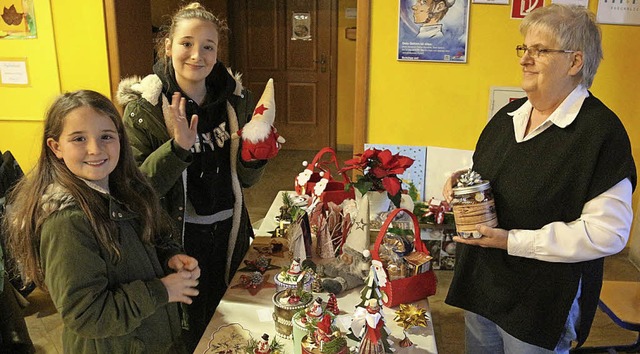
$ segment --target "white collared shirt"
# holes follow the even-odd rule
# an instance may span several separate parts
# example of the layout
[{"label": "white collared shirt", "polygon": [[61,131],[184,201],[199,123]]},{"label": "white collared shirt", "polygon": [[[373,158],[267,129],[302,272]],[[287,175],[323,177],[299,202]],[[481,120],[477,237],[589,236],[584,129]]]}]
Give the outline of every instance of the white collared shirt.
[{"label": "white collared shirt", "polygon": [[[511,255],[553,262],[571,263],[591,260],[621,252],[627,243],[633,218],[632,201],[632,186],[629,179],[625,178],[609,189],[586,203],[579,218],[569,223],[553,222],[537,230],[524,230],[514,229],[509,231],[507,251]],[[525,136],[526,128],[533,107],[528,100],[518,109],[508,114],[513,116],[515,140],[519,143],[529,140],[540,134],[553,124],[563,129],[574,121],[584,101],[589,95],[588,90],[580,84],[570,93],[556,110],[539,126]]]}]

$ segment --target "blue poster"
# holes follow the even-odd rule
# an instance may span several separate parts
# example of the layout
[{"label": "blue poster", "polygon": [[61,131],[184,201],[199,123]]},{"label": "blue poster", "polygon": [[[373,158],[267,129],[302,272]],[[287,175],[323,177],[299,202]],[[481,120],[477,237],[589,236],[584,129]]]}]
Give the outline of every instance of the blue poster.
[{"label": "blue poster", "polygon": [[452,62],[466,63],[467,54],[468,24],[469,12],[469,0],[400,0],[399,17],[398,48],[397,60]]}]

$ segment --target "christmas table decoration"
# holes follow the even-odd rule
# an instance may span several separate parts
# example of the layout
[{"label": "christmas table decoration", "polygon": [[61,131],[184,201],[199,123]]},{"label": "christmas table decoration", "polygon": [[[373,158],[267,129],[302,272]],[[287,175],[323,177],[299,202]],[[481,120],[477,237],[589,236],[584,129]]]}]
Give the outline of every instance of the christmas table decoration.
[{"label": "christmas table decoration", "polygon": [[341,333],[337,327],[332,324],[332,319],[329,315],[325,315],[317,324],[312,332],[303,337],[301,344],[302,354],[349,354],[346,337]]},{"label": "christmas table decoration", "polygon": [[[345,161],[346,166],[339,171],[339,173],[344,173],[351,170],[356,170],[362,173],[357,178],[355,182],[350,183],[363,195],[370,191],[385,192],[396,207],[400,207],[402,181],[397,175],[401,174],[413,164],[414,160],[408,157],[397,154],[392,154],[389,149],[381,150],[373,148],[365,150],[362,154],[355,154],[356,158]],[[372,214],[375,211],[371,210]]]},{"label": "christmas table decoration", "polygon": [[[333,258],[341,253],[341,248],[345,241],[349,233],[352,226],[352,218],[349,212],[349,204],[354,200],[345,200],[340,205],[330,202],[323,204],[316,204],[310,214],[310,221],[312,233],[316,235],[316,253],[321,258]],[[344,206],[347,207],[345,212]]]},{"label": "christmas table decoration", "polygon": [[287,238],[289,247],[289,252],[287,253],[290,258],[294,258],[307,259],[312,257],[312,239],[310,221],[307,212],[301,212],[296,214],[296,219],[294,219],[290,226],[287,234]]},{"label": "christmas table decoration", "polygon": [[318,265],[317,273],[321,280],[322,287],[325,291],[336,294],[340,294],[353,288],[363,285],[368,274],[371,263],[371,254],[369,250],[365,249],[359,251],[350,247],[345,244],[342,254],[328,263]]},{"label": "christmas table decoration", "polygon": [[300,310],[306,308],[314,300],[312,294],[304,290],[302,283],[300,282],[295,289],[293,288],[289,288],[277,292],[273,295],[272,300],[274,307],[273,317],[276,331],[276,335],[286,339],[292,339],[293,325],[292,319],[294,314]]},{"label": "christmas table decoration", "polygon": [[319,322],[326,316],[332,319],[334,318],[332,314],[327,308],[328,304],[325,305],[321,297],[316,297],[316,299],[307,307],[295,313],[292,319],[293,327],[293,342],[294,354],[300,354],[302,351],[302,340],[306,335],[314,332]]},{"label": "christmas table decoration", "polygon": [[[325,204],[331,201],[339,205],[344,199],[354,199],[354,193],[353,188],[350,188],[350,180],[346,173],[339,172],[343,180],[338,180],[332,177],[329,169],[330,165],[334,165],[336,169],[340,168],[338,164],[337,157],[335,151],[329,147],[325,147],[318,152],[310,164],[304,161],[303,166],[307,167],[295,178],[294,182],[295,190],[298,195],[308,195],[312,197],[310,203],[317,202]],[[330,157],[323,160],[325,155]]]},{"label": "christmas table decoration", "polygon": [[294,258],[289,267],[283,267],[281,271],[274,276],[274,280],[278,291],[286,289],[292,289],[297,287],[298,283],[302,283],[305,290],[309,290],[311,288],[311,284],[313,280],[312,273],[302,269],[300,258]]},{"label": "christmas table decoration", "polygon": [[[382,271],[389,280],[380,285],[384,290],[387,296],[384,300],[384,306],[393,307],[403,303],[408,303],[420,300],[435,294],[437,283],[435,274],[429,265],[420,262],[430,255],[420,236],[420,228],[416,216],[407,209],[398,208],[391,211],[380,230],[371,253],[373,259],[372,263],[382,264]],[[420,252],[412,257],[409,263],[404,257],[411,253],[403,253],[402,257],[394,252],[386,253],[387,258],[382,259],[381,251],[384,240],[388,235],[388,229],[395,217],[402,213],[411,217],[413,224],[413,251]],[[404,247],[404,252],[411,251]]]},{"label": "christmas table decoration", "polygon": [[340,312],[340,310],[338,306],[337,299],[336,295],[333,293],[329,293],[329,297],[327,302],[326,309],[335,316],[337,316]]},{"label": "christmas table decoration", "polygon": [[273,237],[288,238],[288,230],[291,224],[295,220],[297,220],[301,213],[305,212],[304,206],[306,208],[310,197],[306,195],[296,196],[292,196],[287,192],[282,192],[281,195],[283,205],[279,208],[280,213],[276,218],[278,224],[273,232]]},{"label": "christmas table decoration", "polygon": [[257,259],[253,260],[244,260],[245,267],[238,269],[238,271],[245,272],[254,272],[256,271],[262,274],[269,270],[279,268],[275,265],[271,265],[271,258],[268,258],[263,255],[259,255]]},{"label": "christmas table decoration", "polygon": [[242,145],[241,156],[244,161],[263,160],[269,159],[276,156],[281,146],[285,141],[284,137],[280,136],[274,126],[276,108],[275,104],[273,79],[270,78],[267,83],[260,99],[257,104],[250,121],[245,124],[243,128],[232,135],[232,139],[242,138]]},{"label": "christmas table decoration", "polygon": [[285,252],[288,250],[280,240],[272,239],[268,244],[264,245],[265,244],[259,245],[254,245],[253,247],[259,254],[264,255],[270,255],[275,257],[284,258],[285,256]]},{"label": "christmas table decoration", "polygon": [[498,222],[493,195],[489,181],[482,180],[481,176],[470,169],[460,176],[456,185],[453,189],[453,198],[451,202],[458,235],[464,238],[479,238],[482,236],[476,229],[476,225],[483,224],[492,227],[498,226]]},{"label": "christmas table decoration", "polygon": [[423,327],[427,327],[428,319],[427,313],[426,309],[418,307],[414,305],[410,304],[400,304],[400,309],[396,313],[394,320],[399,326],[403,328],[404,338],[398,343],[402,347],[407,347],[413,345],[406,332],[409,328],[417,326]]},{"label": "christmas table decoration", "polygon": [[261,290],[267,288],[275,288],[276,285],[268,282],[265,278],[262,273],[257,271],[247,275],[240,275],[240,283],[237,284],[231,287],[232,289],[243,288],[249,291],[249,292],[253,297]]},{"label": "christmas table decoration", "polygon": [[422,224],[447,225],[448,224],[452,225],[455,223],[451,207],[447,202],[432,197],[427,203],[416,203],[413,210],[414,214],[419,217],[419,222]]},{"label": "christmas table decoration", "polygon": [[357,306],[353,316],[348,336],[359,343],[357,347],[357,353],[362,354],[388,354],[393,352],[392,343],[389,337],[390,332],[386,325],[381,305],[386,295],[380,288],[378,276],[379,270],[372,264],[364,287],[360,292],[361,301]]},{"label": "christmas table decoration", "polygon": [[269,340],[269,335],[265,332],[258,340],[250,339],[244,351],[248,354],[284,354],[284,345],[278,342],[275,337],[270,343]]}]

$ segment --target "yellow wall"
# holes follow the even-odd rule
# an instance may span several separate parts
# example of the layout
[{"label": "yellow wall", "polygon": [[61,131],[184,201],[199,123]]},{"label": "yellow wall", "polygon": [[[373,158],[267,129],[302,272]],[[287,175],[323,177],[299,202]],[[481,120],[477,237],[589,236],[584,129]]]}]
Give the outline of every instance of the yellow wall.
[{"label": "yellow wall", "polygon": [[[521,71],[514,47],[523,41],[518,28],[520,21],[510,19],[510,6],[501,5],[471,4],[468,43],[468,59],[466,64],[457,64],[426,62],[402,62],[396,60],[398,23],[398,1],[375,1],[372,5],[372,13],[369,116],[368,142],[382,144],[427,145],[473,150],[478,137],[488,118],[490,86],[520,86]],[[638,99],[640,72],[637,68],[638,60],[631,52],[632,43],[640,43],[640,26],[602,25],[604,57],[591,89],[592,93],[603,101],[620,117],[628,132],[637,165],[640,161],[640,107]]]},{"label": "yellow wall", "polygon": [[339,0],[337,41],[338,43],[337,96],[337,144],[339,148],[346,147],[352,147],[353,143],[353,122],[355,87],[355,41],[346,39],[345,36],[345,27],[356,27],[356,19],[349,19],[345,18],[345,8],[356,8],[357,0]]},{"label": "yellow wall", "polygon": [[11,150],[24,170],[28,171],[34,164],[39,153],[43,118],[48,106],[56,96],[62,92],[83,88],[92,89],[109,96],[109,84],[103,8],[102,1],[88,1],[56,0],[55,2],[34,0],[34,8],[37,31],[37,39],[23,39],[0,40],[0,58],[27,58],[29,86],[25,87],[11,86],[0,86],[0,151]]}]

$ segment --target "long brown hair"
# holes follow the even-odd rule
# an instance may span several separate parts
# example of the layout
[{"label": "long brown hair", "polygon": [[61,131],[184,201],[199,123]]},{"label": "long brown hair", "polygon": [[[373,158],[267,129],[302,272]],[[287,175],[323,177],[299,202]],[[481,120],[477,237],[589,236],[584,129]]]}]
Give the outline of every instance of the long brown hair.
[{"label": "long brown hair", "polygon": [[23,273],[38,285],[44,288],[44,276],[39,253],[41,226],[50,214],[44,210],[42,197],[50,185],[57,184],[66,190],[85,214],[91,225],[99,244],[107,250],[113,262],[120,260],[121,249],[117,241],[117,230],[109,215],[109,211],[101,196],[70,171],[62,160],[57,158],[47,144],[49,138],[58,141],[63,130],[66,116],[74,110],[81,107],[90,107],[96,111],[109,117],[114,124],[118,133],[120,142],[120,151],[119,160],[114,170],[109,176],[110,195],[126,205],[139,216],[143,230],[139,236],[142,241],[148,244],[154,243],[156,235],[171,232],[171,227],[165,218],[158,217],[162,212],[157,196],[145,177],[136,166],[120,115],[111,101],[100,93],[88,90],[80,90],[60,95],[50,107],[46,115],[39,159],[34,169],[21,179],[9,193],[7,199],[7,213],[3,222],[8,240],[7,244],[11,254],[21,264]]}]

